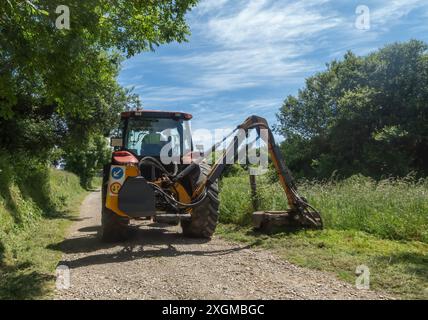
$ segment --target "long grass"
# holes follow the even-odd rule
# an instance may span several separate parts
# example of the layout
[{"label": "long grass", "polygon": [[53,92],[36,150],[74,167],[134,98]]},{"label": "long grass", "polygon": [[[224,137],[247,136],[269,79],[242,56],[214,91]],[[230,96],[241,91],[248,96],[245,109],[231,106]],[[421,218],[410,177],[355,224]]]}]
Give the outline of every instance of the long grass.
[{"label": "long grass", "polygon": [[66,172],[49,169],[45,166],[21,167],[0,155],[0,299],[32,299],[47,298],[52,292],[55,268],[61,257],[61,252],[48,248],[62,241],[67,228],[71,222],[72,216],[76,214],[80,203],[86,193],[81,187],[79,179],[76,175]]},{"label": "long grass", "polygon": [[[421,179],[417,180],[411,177],[378,181],[358,175],[345,180],[339,181],[312,182],[308,181],[300,183],[299,192],[308,199],[311,204],[321,211],[326,229],[363,231],[385,239],[421,241],[427,243],[428,239],[428,179]],[[220,216],[221,222],[238,224],[243,226],[248,225],[251,220],[252,207],[248,177],[243,176],[224,178],[221,183],[221,212]],[[279,210],[288,208],[285,195],[278,183],[271,183],[264,177],[258,177],[258,194],[261,210]]]},{"label": "long grass", "polygon": [[[355,176],[342,181],[306,182],[299,182],[299,193],[307,198],[309,202],[320,210],[325,224],[325,229],[321,231],[304,231],[293,233],[279,233],[272,235],[264,235],[253,230],[250,226],[252,210],[248,176],[225,177],[221,182],[221,194],[220,219],[222,223],[216,233],[225,238],[272,250],[288,261],[307,268],[333,272],[341,279],[354,285],[356,266],[367,265],[371,273],[371,288],[398,297],[415,299],[428,299],[428,179],[417,180],[412,177],[377,181],[361,176]],[[278,183],[271,183],[267,177],[258,177],[258,195],[260,202],[260,210],[281,210],[287,208],[286,197]]]}]

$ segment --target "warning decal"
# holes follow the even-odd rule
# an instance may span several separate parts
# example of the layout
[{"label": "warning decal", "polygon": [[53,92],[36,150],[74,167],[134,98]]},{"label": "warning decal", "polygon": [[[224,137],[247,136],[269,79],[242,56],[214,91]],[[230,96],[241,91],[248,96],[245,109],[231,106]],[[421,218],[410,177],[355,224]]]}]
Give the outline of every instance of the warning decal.
[{"label": "warning decal", "polygon": [[116,182],[116,183],[111,184],[110,188],[110,192],[113,194],[118,194],[122,185],[121,184]]},{"label": "warning decal", "polygon": [[113,179],[118,180],[122,179],[124,174],[124,170],[120,167],[114,167],[112,170],[112,175]]},{"label": "warning decal", "polygon": [[111,196],[117,196],[119,192],[120,189],[124,183],[126,178],[126,174],[125,173],[126,168],[125,166],[121,166],[113,165],[115,166],[111,166],[110,174],[109,183],[108,189]]}]

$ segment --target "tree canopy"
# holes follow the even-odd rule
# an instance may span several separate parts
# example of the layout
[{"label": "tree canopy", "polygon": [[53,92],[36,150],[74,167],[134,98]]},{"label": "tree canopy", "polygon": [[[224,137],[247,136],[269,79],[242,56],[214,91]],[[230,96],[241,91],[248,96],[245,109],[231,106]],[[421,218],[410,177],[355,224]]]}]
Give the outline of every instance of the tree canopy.
[{"label": "tree canopy", "polygon": [[287,97],[277,116],[279,124],[276,130],[286,138],[281,147],[286,154],[291,170],[302,176],[323,178],[328,177],[334,173],[344,176],[360,173],[376,177],[395,175],[405,175],[412,171],[416,171],[422,174],[428,174],[428,45],[420,41],[412,40],[408,42],[392,44],[368,55],[360,57],[351,52],[346,53],[342,60],[329,63],[326,70],[307,79],[305,88],[301,89],[296,96]]},{"label": "tree canopy", "polygon": [[[117,114],[127,106],[138,103],[134,95],[120,86],[116,80],[123,59],[144,51],[151,50],[162,44],[174,41],[181,42],[186,40],[189,30],[185,20],[185,14],[196,4],[197,0],[139,0],[134,1],[118,0],[96,0],[92,1],[70,0],[6,0],[0,2],[0,147],[9,151],[16,150],[45,159],[54,147],[67,148],[74,151],[79,144],[82,148],[91,144],[93,134],[100,134],[113,127],[118,119]],[[56,10],[61,4],[69,7],[70,28],[57,28],[56,21],[60,15]]]}]

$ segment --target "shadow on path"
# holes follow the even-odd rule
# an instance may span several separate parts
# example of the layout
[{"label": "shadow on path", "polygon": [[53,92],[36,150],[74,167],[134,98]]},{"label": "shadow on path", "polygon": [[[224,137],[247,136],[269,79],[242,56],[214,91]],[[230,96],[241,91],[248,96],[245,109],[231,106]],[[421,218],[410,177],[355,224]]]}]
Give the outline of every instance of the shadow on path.
[{"label": "shadow on path", "polygon": [[[92,226],[79,229],[80,232],[85,232],[92,233],[85,236],[67,239],[59,243],[48,246],[49,249],[61,251],[66,254],[80,254],[87,253],[88,255],[69,261],[62,261],[61,264],[65,264],[71,268],[76,268],[93,265],[105,264],[123,262],[139,259],[145,259],[155,257],[170,257],[188,255],[219,256],[250,248],[251,244],[245,247],[239,246],[227,249],[217,250],[207,247],[207,250],[178,250],[174,245],[186,246],[184,245],[204,244],[209,242],[209,240],[187,238],[178,233],[174,233],[166,229],[162,228],[162,225],[156,225],[161,228],[156,229],[140,228],[134,227],[130,229],[131,234],[130,240],[122,243],[107,244],[100,241],[95,232],[100,228],[97,226]],[[102,252],[107,249],[111,249],[115,247],[115,252]]]}]

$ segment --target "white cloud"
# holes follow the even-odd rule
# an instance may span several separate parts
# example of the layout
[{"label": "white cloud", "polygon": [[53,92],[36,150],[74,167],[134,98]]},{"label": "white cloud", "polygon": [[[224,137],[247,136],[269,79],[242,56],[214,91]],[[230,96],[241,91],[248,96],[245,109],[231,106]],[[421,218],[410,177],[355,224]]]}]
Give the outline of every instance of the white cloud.
[{"label": "white cloud", "polygon": [[143,99],[143,104],[154,105],[166,103],[179,102],[187,101],[204,96],[210,95],[210,91],[206,89],[202,88],[189,87],[183,86],[145,86],[140,88],[136,88],[137,93],[139,93]]},{"label": "white cloud", "polygon": [[386,1],[381,1],[378,7],[371,11],[371,19],[374,25],[384,26],[385,27],[393,25],[399,22],[399,19],[407,15],[414,10],[423,8],[424,6],[426,10],[428,4],[426,0],[390,0]]},{"label": "white cloud", "polygon": [[261,0],[256,1],[247,1],[246,6],[234,14],[211,18],[208,23],[208,30],[211,36],[218,42],[224,45],[231,46],[242,46],[246,47],[264,44],[268,44],[295,41],[307,36],[312,37],[341,23],[341,19],[334,14],[326,12],[321,5],[327,2],[327,0],[288,2]]},{"label": "white cloud", "polygon": [[229,1],[230,0],[202,0],[198,5],[195,10],[198,15],[204,15],[204,14],[218,10],[225,6]]},{"label": "white cloud", "polygon": [[[232,13],[225,13],[211,17],[198,34],[204,34],[209,40],[214,42],[219,49],[214,52],[196,59],[199,65],[203,66],[210,71],[217,82],[226,81],[231,78],[230,74],[234,74],[236,78],[241,78],[243,87],[247,87],[250,82],[257,84],[263,79],[269,81],[284,80],[289,77],[308,72],[314,69],[303,57],[307,54],[316,50],[316,37],[325,32],[339,25],[342,21],[333,13],[325,13],[320,5],[328,2],[327,0],[290,2],[259,0],[249,0],[241,7],[236,7]],[[219,70],[227,73],[224,80]]]},{"label": "white cloud", "polygon": [[199,43],[204,43],[205,47],[188,55],[173,56],[165,57],[162,61],[175,71],[178,78],[182,70],[186,77],[182,79],[187,86],[193,86],[198,93],[212,95],[224,92],[256,87],[268,86],[272,87],[295,81],[316,70],[316,65],[304,56],[317,50],[317,37],[340,24],[342,20],[333,12],[328,12],[321,7],[329,0],[296,1],[290,2],[263,0],[252,0],[230,1],[203,1],[197,9],[198,18],[192,17],[192,30],[195,35],[191,40],[197,39]]},{"label": "white cloud", "polygon": [[[325,0],[289,1],[279,0],[203,0],[188,17],[193,33],[189,44],[179,46],[170,51],[166,50],[159,54],[148,54],[134,59],[131,66],[127,65],[124,70],[130,73],[134,70],[142,68],[146,78],[141,79],[129,77],[128,81],[135,84],[138,79],[145,84],[136,88],[141,95],[144,104],[151,106],[166,106],[175,105],[189,107],[195,111],[195,117],[214,127],[221,127],[227,124],[242,121],[243,114],[254,113],[261,113],[272,119],[274,114],[287,94],[292,93],[286,90],[291,86],[296,87],[303,85],[305,77],[324,68],[325,63],[351,49],[360,54],[365,54],[382,45],[382,38],[392,27],[402,23],[410,23],[405,17],[417,10],[427,13],[428,2],[424,0],[375,0],[370,2],[372,29],[367,31],[357,30],[354,26],[356,16],[354,7],[341,1]],[[150,76],[156,76],[156,84],[150,82]],[[151,69],[152,64],[161,70]],[[250,94],[257,90],[258,94]]]}]

